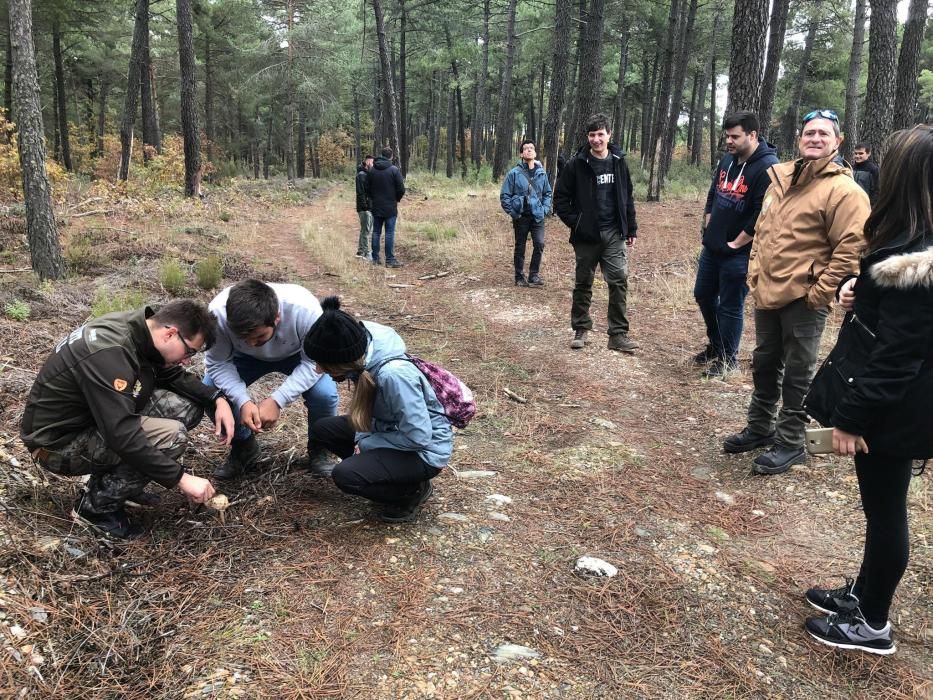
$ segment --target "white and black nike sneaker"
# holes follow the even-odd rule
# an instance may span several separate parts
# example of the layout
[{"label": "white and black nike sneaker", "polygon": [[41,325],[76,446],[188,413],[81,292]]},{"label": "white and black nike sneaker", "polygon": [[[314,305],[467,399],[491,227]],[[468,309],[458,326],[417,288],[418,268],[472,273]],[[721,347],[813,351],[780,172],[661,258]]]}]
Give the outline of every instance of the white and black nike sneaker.
[{"label": "white and black nike sneaker", "polygon": [[896,651],[891,625],[889,621],[880,629],[876,629],[868,624],[860,610],[856,607],[837,614],[831,614],[826,617],[814,617],[806,620],[805,629],[816,640],[831,647],[864,651],[870,653],[882,655],[890,655]]},{"label": "white and black nike sneaker", "polygon": [[832,589],[811,588],[806,591],[805,598],[812,607],[824,613],[835,614],[851,608],[858,607],[859,599],[854,593],[855,580],[847,577],[845,585]]}]

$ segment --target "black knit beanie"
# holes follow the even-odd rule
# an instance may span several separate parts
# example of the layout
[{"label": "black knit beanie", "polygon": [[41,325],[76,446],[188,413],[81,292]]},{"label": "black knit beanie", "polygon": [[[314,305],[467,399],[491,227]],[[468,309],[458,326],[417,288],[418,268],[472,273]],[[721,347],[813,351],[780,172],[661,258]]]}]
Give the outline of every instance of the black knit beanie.
[{"label": "black knit beanie", "polygon": [[323,313],[313,325],[303,341],[304,352],[312,360],[323,365],[337,365],[355,362],[365,355],[369,338],[369,333],[360,321],[340,309],[339,297],[332,296],[324,299],[322,303]]}]

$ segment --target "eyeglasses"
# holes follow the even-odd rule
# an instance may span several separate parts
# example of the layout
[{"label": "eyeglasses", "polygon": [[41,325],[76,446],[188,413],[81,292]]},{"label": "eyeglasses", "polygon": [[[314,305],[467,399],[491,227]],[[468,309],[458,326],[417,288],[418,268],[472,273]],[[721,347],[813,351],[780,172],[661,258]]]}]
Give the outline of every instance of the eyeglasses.
[{"label": "eyeglasses", "polygon": [[805,115],[802,120],[802,125],[814,119],[821,118],[825,118],[837,123],[839,123],[839,119],[837,114],[834,110],[826,109],[818,109],[810,112]]},{"label": "eyeglasses", "polygon": [[176,328],[177,333],[176,334],[179,339],[183,345],[185,349],[185,357],[188,358],[192,357],[200,352],[200,349],[196,349],[190,346],[185,340],[179,330],[178,332]]}]

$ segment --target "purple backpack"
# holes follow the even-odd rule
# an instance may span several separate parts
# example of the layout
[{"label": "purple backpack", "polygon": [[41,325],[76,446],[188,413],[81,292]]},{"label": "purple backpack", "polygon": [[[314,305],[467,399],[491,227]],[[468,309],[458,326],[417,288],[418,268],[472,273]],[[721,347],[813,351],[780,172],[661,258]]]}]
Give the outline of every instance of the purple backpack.
[{"label": "purple backpack", "polygon": [[434,391],[446,417],[452,425],[458,428],[465,428],[475,415],[476,411],[476,404],[472,391],[454,374],[437,364],[411,355],[388,359],[379,364],[376,369],[393,360],[406,360],[412,362],[425,377]]}]

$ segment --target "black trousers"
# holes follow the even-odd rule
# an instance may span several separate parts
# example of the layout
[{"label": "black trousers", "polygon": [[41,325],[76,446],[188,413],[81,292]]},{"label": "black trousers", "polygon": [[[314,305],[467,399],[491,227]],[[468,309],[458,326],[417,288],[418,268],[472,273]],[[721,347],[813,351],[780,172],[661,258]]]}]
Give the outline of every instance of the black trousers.
[{"label": "black trousers", "polygon": [[860,607],[867,621],[873,625],[883,626],[888,619],[889,609],[896,589],[907,566],[909,555],[909,543],[907,509],[907,492],[911,476],[912,460],[900,457],[858,453],[855,457],[855,465],[866,522],[866,533],[863,559],[854,590],[860,601]]},{"label": "black trousers", "polygon": [[347,416],[333,416],[319,419],[312,424],[310,445],[330,451],[343,459],[333,470],[332,477],[336,485],[344,492],[360,496],[381,503],[403,503],[415,495],[422,484],[438,475],[442,471],[425,463],[415,452],[381,448],[354,454],[355,442],[355,433]]}]

